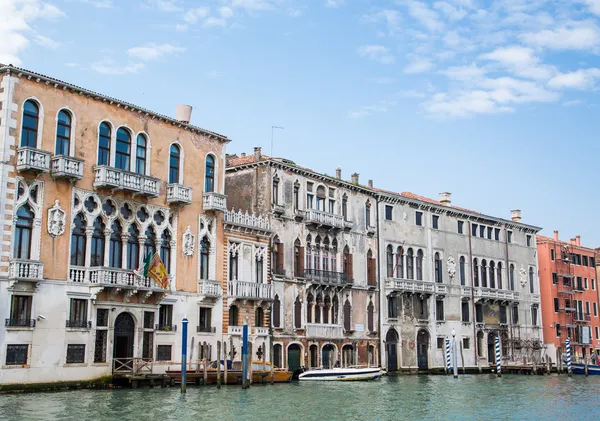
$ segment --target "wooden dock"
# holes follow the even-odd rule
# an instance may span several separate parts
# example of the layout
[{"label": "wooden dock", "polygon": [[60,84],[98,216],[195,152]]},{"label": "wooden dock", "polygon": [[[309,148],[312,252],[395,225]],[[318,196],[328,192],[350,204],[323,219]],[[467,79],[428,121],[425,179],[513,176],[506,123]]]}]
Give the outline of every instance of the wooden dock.
[{"label": "wooden dock", "polygon": [[151,388],[158,386],[163,387],[174,386],[174,379],[166,374],[159,374],[153,373],[153,362],[151,359],[137,358],[122,358],[113,360],[113,371],[112,376],[114,385],[128,385],[132,388],[137,388],[141,386],[147,386]]}]

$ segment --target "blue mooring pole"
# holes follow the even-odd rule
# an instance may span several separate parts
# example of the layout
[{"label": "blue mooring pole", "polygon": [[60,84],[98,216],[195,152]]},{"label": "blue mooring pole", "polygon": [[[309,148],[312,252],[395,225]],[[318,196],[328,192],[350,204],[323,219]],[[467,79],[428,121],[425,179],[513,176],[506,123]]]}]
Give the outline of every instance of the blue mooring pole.
[{"label": "blue mooring pole", "polygon": [[446,374],[450,374],[451,368],[451,346],[450,339],[446,337],[445,342],[445,346],[446,366]]},{"label": "blue mooring pole", "polygon": [[187,362],[187,341],[188,319],[184,315],[184,319],[182,321],[182,348],[181,371],[181,393],[186,393],[187,373],[186,374]]},{"label": "blue mooring pole", "polygon": [[495,356],[497,371],[497,376],[501,378],[501,370],[502,372],[501,365],[501,350],[500,339],[498,335],[496,335],[495,340]]},{"label": "blue mooring pole", "polygon": [[242,385],[243,389],[248,388],[248,360],[247,362],[248,354],[248,325],[244,323],[243,328],[243,332],[242,355]]},{"label": "blue mooring pole", "polygon": [[571,357],[571,343],[569,339],[566,339],[566,351],[567,355],[566,358],[567,362],[567,366],[568,376],[570,377],[572,376]]}]

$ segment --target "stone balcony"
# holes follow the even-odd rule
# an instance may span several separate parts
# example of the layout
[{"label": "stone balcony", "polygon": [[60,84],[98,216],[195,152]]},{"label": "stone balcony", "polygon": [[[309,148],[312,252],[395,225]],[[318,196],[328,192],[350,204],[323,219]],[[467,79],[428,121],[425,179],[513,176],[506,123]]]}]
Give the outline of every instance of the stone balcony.
[{"label": "stone balcony", "polygon": [[88,283],[95,284],[99,286],[104,286],[137,290],[138,288],[148,290],[163,290],[158,286],[149,278],[140,277],[135,274],[133,270],[105,267],[91,267],[89,268],[77,266],[70,266],[69,271],[69,281],[79,283]]},{"label": "stone balcony", "polygon": [[306,323],[306,338],[309,339],[340,339],[344,338],[344,331],[342,325],[332,324],[326,324]]},{"label": "stone balcony", "polygon": [[211,280],[198,280],[198,293],[200,297],[200,301],[206,301],[210,300],[215,301],[222,295],[221,285],[221,281]]},{"label": "stone balcony", "polygon": [[22,259],[12,259],[9,263],[8,277],[12,280],[33,281],[35,282],[43,280],[44,263],[41,261]]},{"label": "stone balcony", "polygon": [[181,184],[176,183],[172,183],[167,185],[167,189],[166,196],[167,203],[172,204],[186,205],[192,203],[192,188]]},{"label": "stone balcony", "polygon": [[332,213],[310,209],[306,211],[304,220],[308,224],[314,225],[318,227],[324,227],[334,229],[344,229],[345,225],[343,217]]},{"label": "stone balcony", "polygon": [[212,211],[223,212],[227,211],[227,196],[225,195],[213,192],[204,192],[203,195],[203,207],[204,211]]},{"label": "stone balcony", "polygon": [[519,301],[520,295],[519,293],[514,291],[493,289],[485,287],[474,287],[474,295],[475,299],[505,300],[510,301]]},{"label": "stone balcony", "polygon": [[17,171],[25,171],[46,172],[50,172],[50,161],[51,153],[32,147],[19,147],[17,150],[17,163],[16,167]]},{"label": "stone balcony", "polygon": [[243,326],[228,326],[228,333],[229,335],[238,336],[242,336],[243,334]]},{"label": "stone balcony", "polygon": [[265,327],[254,327],[253,330],[253,334],[256,336],[268,336],[269,334],[269,328]]},{"label": "stone balcony", "polygon": [[153,197],[159,196],[160,192],[160,180],[156,178],[119,169],[108,166],[103,165],[94,167],[95,177],[93,186],[96,188],[107,188],[111,189],[131,192],[135,195],[139,195]]},{"label": "stone balcony", "polygon": [[375,226],[368,225],[366,228],[367,235],[372,236],[376,233],[376,229],[377,230]]},{"label": "stone balcony", "polygon": [[318,284],[325,285],[336,285],[343,286],[352,284],[352,280],[345,273],[341,272],[326,271],[313,269],[304,269],[304,277],[307,281]]},{"label": "stone balcony", "polygon": [[243,281],[231,280],[228,283],[228,297],[233,299],[252,300],[260,301],[265,300],[272,300],[272,286],[271,284]]},{"label": "stone balcony", "polygon": [[57,179],[59,178],[73,180],[79,180],[83,178],[84,165],[84,161],[80,159],[62,155],[52,156],[51,165],[51,173],[53,178]]},{"label": "stone balcony", "polygon": [[389,278],[384,282],[387,290],[402,292],[421,293],[432,294],[435,290],[435,286],[434,282],[429,281],[417,280],[401,279],[395,278]]}]

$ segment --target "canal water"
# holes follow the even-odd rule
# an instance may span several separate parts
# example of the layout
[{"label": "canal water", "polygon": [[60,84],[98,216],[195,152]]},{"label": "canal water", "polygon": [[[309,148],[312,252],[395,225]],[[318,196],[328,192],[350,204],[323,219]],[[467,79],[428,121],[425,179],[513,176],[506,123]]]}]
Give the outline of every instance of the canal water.
[{"label": "canal water", "polygon": [[13,421],[28,420],[134,420],[138,421],[153,420],[278,420],[550,420],[594,420],[600,418],[600,377],[537,376],[506,375],[499,379],[490,375],[467,376],[454,379],[450,376],[413,376],[389,377],[373,382],[294,383],[269,386],[255,385],[244,391],[238,386],[228,386],[219,390],[214,387],[189,387],[186,395],[182,395],[178,388],[156,389],[83,390],[47,393],[0,395],[0,419]]}]

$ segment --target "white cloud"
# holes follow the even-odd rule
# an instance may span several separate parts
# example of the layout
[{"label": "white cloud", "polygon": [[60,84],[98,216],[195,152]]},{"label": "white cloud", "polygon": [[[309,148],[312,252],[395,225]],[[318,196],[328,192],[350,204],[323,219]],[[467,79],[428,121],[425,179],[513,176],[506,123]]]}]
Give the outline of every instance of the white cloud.
[{"label": "white cloud", "polygon": [[600,78],[600,69],[596,68],[592,68],[588,69],[579,69],[575,71],[567,73],[562,73],[557,75],[548,82],[548,87],[559,89],[565,88],[578,89],[586,89],[593,88],[595,85],[596,79]]},{"label": "white cloud", "polygon": [[392,64],[395,60],[394,56],[389,53],[389,49],[387,47],[380,45],[364,45],[358,48],[358,52],[360,56],[368,58],[372,60],[377,61],[383,64]]},{"label": "white cloud", "polygon": [[583,101],[579,99],[575,100],[572,100],[563,102],[562,105],[566,107],[570,107],[579,105],[583,104]]},{"label": "white cloud", "polygon": [[547,29],[533,33],[524,33],[519,37],[526,43],[536,47],[560,50],[583,50],[594,49],[600,45],[600,32],[595,24],[585,24],[587,25],[568,26],[564,26],[554,29]]},{"label": "white cloud", "polygon": [[229,7],[225,7],[225,6],[219,8],[219,15],[223,18],[229,18],[233,16],[233,10]]},{"label": "white cloud", "polygon": [[133,58],[144,61],[148,61],[157,60],[164,56],[182,52],[186,51],[186,48],[174,46],[170,44],[147,44],[149,45],[133,47],[127,50],[128,55]]},{"label": "white cloud", "polygon": [[399,32],[401,19],[400,13],[396,10],[389,9],[385,9],[376,13],[368,14],[362,16],[361,21],[370,23],[374,23],[385,22],[387,26],[388,32],[391,36]]},{"label": "white cloud", "polygon": [[409,14],[421,23],[424,27],[430,31],[434,32],[441,31],[444,27],[443,22],[439,19],[439,15],[435,11],[431,9],[424,3],[420,1],[414,0],[404,0],[404,4],[408,7]]},{"label": "white cloud", "polygon": [[469,12],[465,9],[452,4],[447,1],[436,1],[433,6],[435,9],[440,10],[443,14],[447,16],[449,20],[453,21],[457,21],[463,19]]},{"label": "white cloud", "polygon": [[512,46],[500,47],[489,53],[481,55],[479,59],[494,61],[498,63],[510,72],[518,76],[535,79],[550,79],[556,72],[555,67],[541,64],[539,58],[535,56],[534,51],[529,48],[514,45]]},{"label": "white cloud", "polygon": [[327,7],[334,8],[339,7],[344,4],[344,0],[326,0],[325,2],[325,6]]},{"label": "white cloud", "polygon": [[365,106],[355,111],[349,112],[348,117],[354,119],[362,118],[376,113],[380,113],[387,112],[391,106],[397,105],[395,101],[382,101],[375,105]]},{"label": "white cloud", "polygon": [[206,18],[209,14],[211,10],[207,7],[197,7],[199,8],[189,9],[184,16],[184,21],[189,24],[195,24],[198,20]]},{"label": "white cloud", "polygon": [[206,18],[203,23],[203,27],[223,27],[227,24],[225,19],[212,16]]},{"label": "white cloud", "polygon": [[144,4],[146,7],[155,8],[161,11],[168,12],[178,12],[183,11],[183,8],[176,3],[179,3],[175,0],[145,0]]},{"label": "white cloud", "polygon": [[8,64],[21,65],[21,54],[29,45],[32,40],[37,43],[46,47],[51,47],[55,42],[37,32],[31,25],[40,20],[54,20],[65,16],[64,12],[52,5],[44,1],[36,0],[0,0],[0,63]]},{"label": "white cloud", "polygon": [[60,43],[47,37],[37,34],[34,39],[34,42],[39,45],[47,48],[54,49],[58,48],[60,45]]},{"label": "white cloud", "polygon": [[231,0],[231,7],[236,8],[252,10],[273,10],[274,6],[271,1],[267,0]]},{"label": "white cloud", "polygon": [[410,74],[421,73],[426,72],[432,69],[433,63],[429,59],[425,58],[417,58],[410,63],[403,69],[404,73]]},{"label": "white cloud", "polygon": [[84,3],[90,4],[92,6],[98,8],[112,8],[113,6],[113,1],[111,0],[80,0]]},{"label": "white cloud", "polygon": [[120,66],[116,65],[113,60],[107,59],[92,63],[91,68],[95,71],[99,73],[111,75],[121,75],[126,74],[137,73],[144,68],[144,64],[140,62],[135,62],[129,63],[124,66]]},{"label": "white cloud", "polygon": [[488,72],[484,68],[478,67],[474,62],[470,65],[466,66],[454,66],[440,72],[440,73],[444,74],[449,78],[453,80],[464,81],[472,81],[480,78],[484,76]]},{"label": "white cloud", "polygon": [[578,0],[579,3],[582,3],[586,5],[591,13],[600,16],[600,0]]}]

